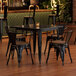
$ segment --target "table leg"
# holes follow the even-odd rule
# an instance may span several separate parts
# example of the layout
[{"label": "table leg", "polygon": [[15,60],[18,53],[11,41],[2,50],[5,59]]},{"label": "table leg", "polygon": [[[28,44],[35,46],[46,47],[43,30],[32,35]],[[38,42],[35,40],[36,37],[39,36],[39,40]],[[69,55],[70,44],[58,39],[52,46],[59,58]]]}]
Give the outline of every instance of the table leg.
[{"label": "table leg", "polygon": [[36,48],[36,31],[34,31],[33,34],[33,52],[35,56]]},{"label": "table leg", "polygon": [[38,33],[38,50],[39,62],[41,65],[41,54],[42,42],[42,34],[40,30]]},{"label": "table leg", "polygon": [[60,52],[62,61],[62,65],[64,65],[64,56],[65,46],[61,46],[60,48]]}]

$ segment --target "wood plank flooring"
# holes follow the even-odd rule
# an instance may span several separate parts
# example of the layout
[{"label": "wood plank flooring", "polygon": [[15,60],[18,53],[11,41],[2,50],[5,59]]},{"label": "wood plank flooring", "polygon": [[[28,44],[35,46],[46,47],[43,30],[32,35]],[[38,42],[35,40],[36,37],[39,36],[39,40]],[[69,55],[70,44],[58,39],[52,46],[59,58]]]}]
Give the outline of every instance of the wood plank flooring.
[{"label": "wood plank flooring", "polygon": [[[3,39],[1,44],[1,41],[0,43],[0,76],[76,76],[76,45],[73,44],[74,39],[74,35],[71,39],[70,46],[71,54],[73,61],[73,63],[71,63],[68,55],[68,50],[65,55],[64,66],[62,66],[62,63],[60,57],[58,61],[56,59],[55,53],[53,49],[52,49],[50,53],[50,57],[48,61],[48,64],[45,63],[46,59],[47,53],[46,53],[45,57],[43,53],[45,45],[46,37],[46,35],[43,35],[42,38],[43,39],[42,44],[43,44],[42,47],[42,62],[43,63],[39,64],[38,59],[38,49],[36,49],[36,54],[37,55],[33,56],[34,61],[34,65],[33,66],[31,60],[30,55],[27,55],[25,50],[23,50],[21,64],[20,68],[18,67],[17,58],[17,54],[15,51],[15,55],[14,60],[10,59],[9,64],[10,65],[6,66],[7,57],[5,55],[7,47],[8,41],[8,39]],[[31,42],[33,45],[32,41]]]}]

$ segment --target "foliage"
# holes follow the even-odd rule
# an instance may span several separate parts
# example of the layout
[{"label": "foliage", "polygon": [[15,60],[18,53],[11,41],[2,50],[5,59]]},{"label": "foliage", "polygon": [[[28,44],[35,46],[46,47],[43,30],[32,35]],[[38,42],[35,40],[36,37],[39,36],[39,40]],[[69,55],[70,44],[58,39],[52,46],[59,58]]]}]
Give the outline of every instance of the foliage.
[{"label": "foliage", "polygon": [[[60,17],[60,21],[61,20],[64,22],[71,22],[72,20],[72,2],[71,1],[73,0],[60,0],[60,9],[59,7],[60,11],[59,13]],[[47,8],[46,6],[48,5],[48,10],[49,9],[51,9],[51,7],[50,0],[45,0],[41,2],[40,3],[40,7],[43,8]],[[57,2],[58,2],[58,0],[54,0]]]}]

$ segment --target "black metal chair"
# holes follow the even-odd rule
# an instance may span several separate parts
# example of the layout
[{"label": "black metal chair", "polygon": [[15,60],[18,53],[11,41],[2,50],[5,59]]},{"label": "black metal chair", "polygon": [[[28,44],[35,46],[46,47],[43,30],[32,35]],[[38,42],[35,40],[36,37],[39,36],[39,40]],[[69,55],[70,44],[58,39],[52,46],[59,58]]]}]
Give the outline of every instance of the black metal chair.
[{"label": "black metal chair", "polygon": [[28,15],[30,16],[24,16],[23,23],[23,25],[25,25],[25,21],[26,21],[26,25],[30,24],[29,23],[30,18],[32,20],[33,20],[34,25],[35,23],[35,12],[36,6],[34,5],[33,11],[34,9],[33,14],[33,16]]},{"label": "black metal chair", "polygon": [[[19,41],[25,41],[26,39],[25,40],[26,37],[27,36],[21,33],[21,35],[20,36],[16,36],[16,40]],[[8,24],[6,24],[5,29],[7,34],[9,32],[18,34],[16,30],[16,32],[14,32],[10,30],[9,31]],[[11,43],[10,39],[8,42],[8,44],[6,53],[6,57],[7,56],[9,49],[9,47]],[[28,52],[26,48],[26,52],[28,56]],[[19,32],[19,34],[20,34],[20,33]]]},{"label": "black metal chair", "polygon": [[51,42],[49,42],[49,46],[48,53],[46,61],[46,64],[48,62],[50,51],[50,50],[53,46],[56,50],[56,53],[57,59],[58,61],[59,52],[61,57],[62,63],[64,66],[64,56],[65,48],[68,48],[69,56],[72,64],[72,58],[71,57],[69,45],[69,41],[72,35],[72,29],[70,32],[69,30],[66,34],[66,40],[54,40]]},{"label": "black metal chair", "polygon": [[44,53],[45,55],[47,46],[48,41],[57,40],[62,39],[63,40],[64,39],[63,32],[64,34],[65,25],[63,24],[59,25],[63,27],[60,27],[57,31],[57,33],[50,36],[47,34],[46,43]]},{"label": "black metal chair", "polygon": [[34,22],[34,18],[31,16],[24,16],[23,23],[24,26],[25,24],[25,19],[26,21],[26,25],[30,24],[29,23],[29,21],[31,18]]},{"label": "black metal chair", "polygon": [[16,48],[18,59],[18,66],[20,66],[20,64],[22,56],[22,52],[24,48],[26,48],[30,50],[31,59],[32,61],[32,65],[34,63],[33,60],[32,55],[30,42],[18,41],[16,39],[16,33],[10,32],[9,31],[7,32],[9,39],[10,43],[11,41],[10,45],[11,43],[10,47],[11,45],[9,55],[7,61],[7,65],[8,65],[11,53],[12,55],[12,60],[14,56],[14,52]]}]

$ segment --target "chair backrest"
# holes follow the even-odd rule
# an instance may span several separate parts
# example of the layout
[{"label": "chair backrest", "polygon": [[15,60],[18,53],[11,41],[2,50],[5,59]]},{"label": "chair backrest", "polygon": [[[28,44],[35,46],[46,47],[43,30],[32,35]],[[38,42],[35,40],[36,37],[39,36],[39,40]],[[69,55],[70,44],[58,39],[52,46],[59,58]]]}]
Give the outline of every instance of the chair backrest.
[{"label": "chair backrest", "polygon": [[[29,10],[35,6],[33,5],[29,5]],[[39,6],[37,5],[36,4],[36,9],[38,9],[39,11]]]},{"label": "chair backrest", "polygon": [[8,32],[9,41],[13,44],[11,45],[16,45],[16,33],[10,32]]},{"label": "chair backrest", "polygon": [[5,29],[7,34],[9,38],[9,40],[14,46],[16,43],[16,33],[9,31],[9,29],[7,25],[6,24]]},{"label": "chair backrest", "polygon": [[63,27],[59,27],[57,31],[58,36],[59,35],[63,35],[65,27],[65,24],[60,24],[62,25],[58,25]]},{"label": "chair backrest", "polygon": [[4,19],[8,18],[7,17],[7,6],[5,4],[4,9]]},{"label": "chair backrest", "polygon": [[64,31],[64,26],[62,27],[60,27],[57,32],[59,35],[63,35]]},{"label": "chair backrest", "polygon": [[71,39],[72,33],[74,31],[71,30],[67,32],[66,37],[66,41],[65,39],[66,43],[69,43],[70,37]]}]

